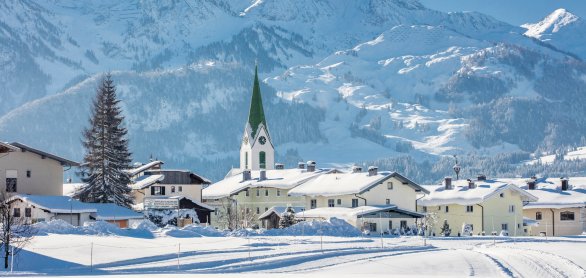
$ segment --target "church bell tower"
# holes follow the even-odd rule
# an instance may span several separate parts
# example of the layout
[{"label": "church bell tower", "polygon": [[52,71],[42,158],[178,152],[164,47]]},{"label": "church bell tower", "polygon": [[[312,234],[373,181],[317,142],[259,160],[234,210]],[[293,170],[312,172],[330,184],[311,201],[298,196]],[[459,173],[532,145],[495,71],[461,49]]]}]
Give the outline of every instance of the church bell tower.
[{"label": "church bell tower", "polygon": [[254,81],[249,113],[248,120],[246,123],[240,151],[240,170],[257,170],[264,169],[269,170],[274,169],[274,147],[271,139],[266,121],[262,103],[262,99],[258,77],[258,66],[255,66],[255,72]]}]

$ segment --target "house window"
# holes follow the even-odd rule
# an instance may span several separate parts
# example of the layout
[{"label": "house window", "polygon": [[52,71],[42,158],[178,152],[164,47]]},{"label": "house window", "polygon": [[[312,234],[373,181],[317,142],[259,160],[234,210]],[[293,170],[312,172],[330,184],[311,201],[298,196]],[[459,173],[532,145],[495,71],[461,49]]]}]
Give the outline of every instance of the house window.
[{"label": "house window", "polygon": [[502,198],[506,197],[505,196],[505,194],[504,193],[500,193],[499,197],[500,196]]},{"label": "house window", "polygon": [[508,231],[508,224],[507,223],[504,223],[501,225],[501,229],[505,231]]},{"label": "house window", "polygon": [[358,199],[352,199],[352,206],[353,208],[358,207]]},{"label": "house window", "polygon": [[467,206],[466,207],[466,212],[471,213],[473,212],[473,206],[469,206],[471,205]]},{"label": "house window", "polygon": [[425,206],[422,207],[423,211],[423,212],[427,212],[427,207]]},{"label": "house window", "polygon": [[14,208],[13,211],[13,217],[19,217],[21,216],[20,212],[20,208]]},{"label": "house window", "polygon": [[277,198],[278,197],[281,196],[280,190],[277,190],[276,193]]},{"label": "house window", "polygon": [[265,196],[269,196],[269,190],[267,190],[269,189],[265,190]]},{"label": "house window", "polygon": [[337,199],[337,205],[341,205],[342,203],[341,199]]},{"label": "house window", "polygon": [[445,212],[448,213],[449,211],[449,206],[446,205],[445,208]]},{"label": "house window", "polygon": [[535,220],[542,220],[542,213],[540,212],[536,212]]},{"label": "house window", "polygon": [[27,178],[30,178],[31,176],[31,170],[27,170],[26,173]]},{"label": "house window", "polygon": [[441,206],[438,206],[438,211],[441,211]]},{"label": "house window", "polygon": [[407,222],[406,220],[402,220],[401,219],[400,224],[401,229],[406,229],[407,227]]},{"label": "house window", "polygon": [[311,199],[310,202],[310,208],[313,209],[317,207],[317,200],[315,199]]},{"label": "house window", "polygon": [[393,182],[387,182],[387,189],[389,190],[393,190]]},{"label": "house window", "polygon": [[334,201],[336,200],[333,199],[328,199],[328,207],[334,207],[335,205]]},{"label": "house window", "polygon": [[256,207],[256,214],[260,214],[260,208],[258,207]]},{"label": "house window", "polygon": [[260,191],[258,188],[256,191],[256,196],[259,197],[260,195]]},{"label": "house window", "polygon": [[391,220],[389,222],[389,230],[392,230],[393,228],[393,224]]},{"label": "house window", "polygon": [[574,212],[568,211],[563,211],[565,212],[560,212],[560,220],[563,221],[574,221],[575,217]]},{"label": "house window", "polygon": [[25,208],[25,217],[30,217],[28,218],[32,217],[32,208]]},{"label": "house window", "polygon": [[6,170],[6,192],[17,192],[17,178],[18,174],[17,170]]},{"label": "house window", "polygon": [[182,191],[182,186],[178,186],[178,192],[182,192],[183,190]]},{"label": "house window", "polygon": [[386,204],[389,205],[390,205],[390,199],[386,199]]},{"label": "house window", "polygon": [[165,187],[163,186],[152,186],[151,189],[151,195],[157,196],[158,195],[165,195]]},{"label": "house window", "polygon": [[369,223],[369,229],[371,232],[375,232],[377,231],[377,227],[376,223]]},{"label": "house window", "polygon": [[171,193],[175,193],[176,189],[176,187],[175,186],[171,186]]},{"label": "house window", "polygon": [[245,196],[248,197],[249,197],[250,194],[248,189],[246,190],[245,191]]},{"label": "house window", "polygon": [[509,213],[514,213],[515,211],[515,205],[509,205]]},{"label": "house window", "polygon": [[261,169],[265,169],[266,167],[266,153],[264,151],[260,151],[262,152],[259,152],[259,166]]}]

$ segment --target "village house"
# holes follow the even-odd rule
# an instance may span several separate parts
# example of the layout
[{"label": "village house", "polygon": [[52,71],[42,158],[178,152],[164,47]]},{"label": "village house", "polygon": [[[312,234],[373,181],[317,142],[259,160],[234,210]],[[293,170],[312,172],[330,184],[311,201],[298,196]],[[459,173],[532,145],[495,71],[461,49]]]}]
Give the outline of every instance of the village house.
[{"label": "village house", "polygon": [[304,197],[306,211],[296,214],[297,219],[306,220],[319,218],[324,219],[334,217],[343,219],[360,229],[378,233],[390,233],[404,231],[416,225],[416,221],[425,215],[416,211],[416,195],[421,194],[427,194],[427,190],[403,176],[394,172],[379,172],[377,167],[369,167],[368,172],[363,172],[361,167],[354,166],[351,172],[331,171],[321,175],[312,180],[289,191],[290,196]]},{"label": "village house", "polygon": [[85,222],[96,221],[105,221],[117,225],[122,228],[126,228],[134,221],[139,221],[145,218],[143,215],[126,208],[113,204],[84,203],[66,196],[56,196],[34,195],[17,194],[9,198],[7,202],[11,207],[13,217],[20,217],[25,218],[25,223],[35,223],[45,221],[57,220],[62,220],[74,226],[83,226]]},{"label": "village house", "polygon": [[21,194],[48,195],[62,195],[63,191],[63,173],[75,166],[80,166],[77,162],[72,161],[47,152],[36,149],[20,143],[0,143],[0,188],[2,193],[6,195]]},{"label": "village house", "polygon": [[529,230],[529,235],[554,236],[580,235],[586,232],[586,177],[554,178],[539,178],[533,177],[528,179],[498,179],[502,181],[514,184],[538,198],[537,202],[532,202],[523,206],[523,214],[525,218],[535,223]]},{"label": "village house", "polygon": [[420,198],[417,202],[419,211],[434,215],[437,221],[426,233],[439,236],[446,220],[449,226],[450,236],[465,235],[464,225],[469,226],[469,233],[475,235],[498,235],[523,236],[526,232],[523,223],[523,206],[531,202],[537,201],[537,197],[512,184],[495,180],[487,180],[484,175],[480,175],[476,180],[460,180],[454,181],[449,177],[445,178],[442,185],[436,185],[424,186],[429,190],[429,194]]}]

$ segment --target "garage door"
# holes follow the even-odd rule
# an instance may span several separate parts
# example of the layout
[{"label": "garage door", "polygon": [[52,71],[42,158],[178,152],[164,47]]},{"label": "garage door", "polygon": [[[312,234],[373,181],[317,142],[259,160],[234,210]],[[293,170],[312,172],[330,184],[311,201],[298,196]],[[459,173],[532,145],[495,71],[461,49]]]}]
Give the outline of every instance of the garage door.
[{"label": "garage door", "polygon": [[66,221],[66,222],[71,224],[74,226],[79,226],[79,214],[56,214],[55,217],[55,219],[60,219]]}]

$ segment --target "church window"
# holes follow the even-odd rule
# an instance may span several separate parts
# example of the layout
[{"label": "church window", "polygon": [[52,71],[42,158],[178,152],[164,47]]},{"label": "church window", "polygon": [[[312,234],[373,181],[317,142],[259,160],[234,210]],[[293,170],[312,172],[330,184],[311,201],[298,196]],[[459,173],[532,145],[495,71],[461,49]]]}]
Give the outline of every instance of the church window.
[{"label": "church window", "polygon": [[263,151],[262,150],[259,154],[259,166],[261,169],[265,169],[266,167],[266,153]]},{"label": "church window", "polygon": [[245,152],[245,169],[248,169],[248,152]]}]

